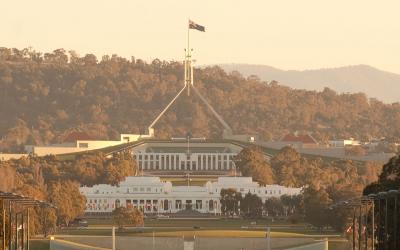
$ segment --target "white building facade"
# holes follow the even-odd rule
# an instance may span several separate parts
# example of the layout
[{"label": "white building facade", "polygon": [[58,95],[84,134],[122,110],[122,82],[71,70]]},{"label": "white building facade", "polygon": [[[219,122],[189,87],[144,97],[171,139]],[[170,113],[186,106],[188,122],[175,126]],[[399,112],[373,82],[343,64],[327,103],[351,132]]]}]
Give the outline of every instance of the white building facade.
[{"label": "white building facade", "polygon": [[234,153],[194,153],[190,154],[182,153],[159,153],[137,152],[135,156],[139,169],[146,171],[149,170],[163,170],[176,171],[180,170],[197,171],[207,171],[211,170],[220,171],[229,171],[234,169],[234,163],[233,158],[238,154]]},{"label": "white building facade", "polygon": [[241,193],[243,197],[249,192],[258,196],[265,202],[268,198],[275,197],[279,197],[283,195],[297,195],[301,193],[301,188],[292,188],[276,185],[271,185],[261,186],[250,177],[219,177],[216,182],[208,182],[202,186],[172,186],[171,182],[161,181],[160,177],[127,177],[125,181],[121,182],[119,186],[114,186],[102,184],[91,187],[81,187],[79,192],[86,197],[86,206],[85,213],[90,214],[99,214],[110,213],[116,208],[121,206],[128,207],[135,207],[147,214],[164,214],[175,213],[185,210],[194,210],[202,213],[221,214],[220,195],[221,189],[232,188]]}]

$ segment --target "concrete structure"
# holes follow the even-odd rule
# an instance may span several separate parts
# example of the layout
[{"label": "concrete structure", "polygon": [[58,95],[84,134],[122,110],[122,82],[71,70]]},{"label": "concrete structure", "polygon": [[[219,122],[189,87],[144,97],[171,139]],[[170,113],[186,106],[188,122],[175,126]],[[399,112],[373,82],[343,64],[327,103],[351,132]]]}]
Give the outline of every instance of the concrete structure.
[{"label": "concrete structure", "polygon": [[356,146],[361,145],[360,141],[353,139],[355,138],[351,138],[349,139],[341,139],[331,140],[329,141],[329,145],[332,147],[339,147],[352,146]]},{"label": "concrete structure", "polygon": [[13,159],[20,159],[22,157],[26,157],[29,155],[27,154],[18,154],[0,153],[0,161],[7,161]]},{"label": "concrete structure", "polygon": [[171,182],[161,181],[159,177],[127,177],[125,181],[121,182],[118,186],[114,186],[102,184],[91,187],[81,187],[79,192],[86,197],[86,207],[85,212],[89,214],[98,214],[111,213],[116,207],[123,206],[127,207],[129,206],[136,207],[146,214],[163,213],[175,213],[184,210],[194,210],[202,213],[221,214],[220,197],[221,189],[232,188],[242,193],[243,196],[249,193],[258,195],[264,203],[269,197],[279,197],[283,195],[295,195],[300,194],[302,188],[292,188],[276,185],[270,185],[262,186],[253,181],[251,177],[219,177],[217,182],[208,182],[203,186],[173,186]]},{"label": "concrete structure", "polygon": [[120,140],[111,141],[101,140],[76,140],[72,142],[70,141],[58,144],[54,144],[46,146],[37,146],[29,145],[25,146],[25,150],[27,153],[37,155],[37,156],[54,155],[87,151],[99,149],[113,146],[120,145],[124,143],[133,142],[141,139],[150,137],[148,135],[128,134],[120,134]]},{"label": "concrete structure", "polygon": [[157,141],[147,141],[131,149],[140,170],[147,172],[163,172],[178,172],[183,173],[186,171],[200,172],[215,171],[229,172],[228,171],[236,170],[233,159],[242,149],[242,147],[222,140],[221,142],[210,142],[203,140],[189,139],[187,140]]},{"label": "concrete structure", "polygon": [[279,146],[279,143],[282,147],[286,146],[290,146],[294,148],[315,148],[319,146],[319,145],[318,141],[309,134],[300,134],[297,132],[293,133],[291,133],[287,134],[280,139],[277,143]]}]

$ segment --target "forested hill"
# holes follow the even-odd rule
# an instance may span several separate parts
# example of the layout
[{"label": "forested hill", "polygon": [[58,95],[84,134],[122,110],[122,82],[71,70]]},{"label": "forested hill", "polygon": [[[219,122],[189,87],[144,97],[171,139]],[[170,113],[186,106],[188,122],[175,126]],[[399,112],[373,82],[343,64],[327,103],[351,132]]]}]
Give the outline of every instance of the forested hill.
[{"label": "forested hill", "polygon": [[[144,130],[183,85],[183,65],[179,62],[168,62],[156,60],[148,64],[139,59],[132,58],[128,60],[117,56],[104,56],[101,60],[90,54],[80,57],[73,52],[66,52],[61,49],[45,54],[26,49],[22,50],[0,48],[0,152],[18,149],[24,144],[44,144],[61,141],[68,132],[74,130],[85,131],[95,139],[113,139],[118,138],[119,133],[144,133]],[[219,67],[209,67],[202,69],[196,69],[194,73],[195,83],[197,87],[232,127],[235,133],[257,133],[266,139],[278,138],[288,131],[311,131],[316,139],[324,140],[335,137],[356,137],[362,139],[384,136],[395,139],[400,138],[400,104],[385,104],[373,99],[369,100],[364,94],[338,94],[327,88],[321,92],[297,90],[282,86],[275,82],[266,84],[255,77],[245,78],[236,72],[228,74]],[[201,102],[194,96],[188,98],[185,94],[160,121],[156,127],[157,137],[182,136],[189,130],[196,136],[219,137],[221,133],[221,127]]]}]

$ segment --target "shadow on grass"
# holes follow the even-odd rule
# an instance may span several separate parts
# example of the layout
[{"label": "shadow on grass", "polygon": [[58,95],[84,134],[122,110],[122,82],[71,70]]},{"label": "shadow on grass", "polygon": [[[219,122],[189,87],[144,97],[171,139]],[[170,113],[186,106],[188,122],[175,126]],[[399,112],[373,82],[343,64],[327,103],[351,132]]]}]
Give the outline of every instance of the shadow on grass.
[{"label": "shadow on grass", "polygon": [[32,250],[50,250],[50,241],[47,239],[31,239],[30,242],[29,249]]}]

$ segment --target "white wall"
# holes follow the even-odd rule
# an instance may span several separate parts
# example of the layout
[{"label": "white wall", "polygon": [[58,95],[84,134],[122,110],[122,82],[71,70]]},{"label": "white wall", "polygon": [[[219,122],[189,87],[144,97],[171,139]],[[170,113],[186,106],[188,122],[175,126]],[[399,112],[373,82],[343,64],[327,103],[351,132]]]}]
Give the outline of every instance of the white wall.
[{"label": "white wall", "polygon": [[12,159],[18,159],[25,156],[26,157],[29,155],[27,154],[14,154],[0,153],[0,161],[6,161]]}]

